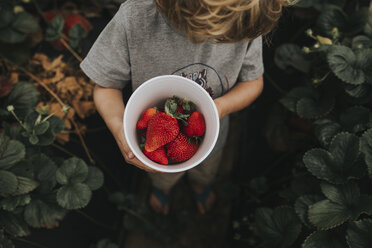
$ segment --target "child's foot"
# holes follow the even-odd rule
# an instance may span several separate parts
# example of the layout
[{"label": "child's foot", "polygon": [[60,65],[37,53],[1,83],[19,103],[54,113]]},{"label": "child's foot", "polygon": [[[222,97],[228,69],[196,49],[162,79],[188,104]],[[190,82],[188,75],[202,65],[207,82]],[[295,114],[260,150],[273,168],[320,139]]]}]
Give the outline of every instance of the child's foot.
[{"label": "child's foot", "polygon": [[200,213],[200,214],[204,214],[210,210],[214,204],[216,197],[210,186],[210,185],[203,186],[198,184],[192,184],[192,188],[194,192],[193,194],[194,198],[196,201],[198,209]]},{"label": "child's foot", "polygon": [[169,210],[169,202],[171,198],[169,192],[170,191],[163,191],[157,188],[153,187],[152,192],[149,199],[149,203],[152,208],[156,213],[160,213],[166,215],[168,214]]}]

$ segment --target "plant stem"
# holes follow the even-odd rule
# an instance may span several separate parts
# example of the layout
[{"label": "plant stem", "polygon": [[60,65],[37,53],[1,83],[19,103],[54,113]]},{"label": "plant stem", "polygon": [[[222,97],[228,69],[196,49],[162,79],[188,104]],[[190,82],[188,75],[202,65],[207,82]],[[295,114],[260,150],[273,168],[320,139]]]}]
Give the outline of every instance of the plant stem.
[{"label": "plant stem", "polygon": [[265,73],[264,76],[275,89],[279,92],[284,95],[286,94],[286,91],[281,88],[272,78],[268,73]]},{"label": "plant stem", "polygon": [[65,153],[70,156],[74,157],[78,157],[78,156],[69,151],[63,147],[58,145],[58,144],[53,143],[52,146]]},{"label": "plant stem", "polygon": [[25,68],[19,65],[17,65],[10,61],[5,58],[4,59],[4,60],[11,64],[24,73],[32,79],[34,80],[47,91],[50,95],[54,97],[61,106],[62,108],[63,109],[67,107],[69,106],[63,103],[63,102],[56,93],[55,93],[40,79],[36,76],[30,72]]},{"label": "plant stem", "polygon": [[46,24],[47,22],[47,21],[39,5],[36,0],[32,0],[32,1],[34,5],[36,10],[41,17]]},{"label": "plant stem", "polygon": [[12,237],[12,239],[25,243],[26,243],[35,247],[42,248],[48,248],[47,246],[39,244],[35,242],[31,241],[21,238],[16,237]]},{"label": "plant stem", "polygon": [[68,38],[63,34],[62,33],[60,40],[61,42],[71,53],[79,62],[82,62],[83,59],[80,57],[81,56],[77,54],[70,45],[66,42],[65,37]]},{"label": "plant stem", "polygon": [[95,224],[104,228],[112,231],[116,231],[117,229],[118,228],[114,228],[98,221],[84,212],[80,210],[75,210],[76,212],[84,217],[88,220]]},{"label": "plant stem", "polygon": [[83,137],[80,131],[78,126],[73,117],[70,117],[69,119],[74,126],[76,132],[79,138],[85,152],[88,158],[92,164],[95,164],[95,162],[92,157],[87,147]]},{"label": "plant stem", "polygon": [[10,110],[11,113],[17,121],[21,126],[21,127],[27,131],[27,130],[23,123],[18,117],[15,113],[13,109],[11,112]]}]

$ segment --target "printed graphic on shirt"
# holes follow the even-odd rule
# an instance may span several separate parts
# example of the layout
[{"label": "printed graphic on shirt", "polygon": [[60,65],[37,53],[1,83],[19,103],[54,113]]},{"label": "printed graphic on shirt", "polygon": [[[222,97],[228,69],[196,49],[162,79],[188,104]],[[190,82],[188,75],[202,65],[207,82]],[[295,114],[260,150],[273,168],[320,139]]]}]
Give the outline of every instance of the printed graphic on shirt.
[{"label": "printed graphic on shirt", "polygon": [[179,69],[172,73],[173,75],[177,75],[185,77],[194,81],[200,85],[209,93],[212,98],[215,98],[222,95],[226,90],[224,86],[221,78],[215,69],[205,64],[201,63],[194,63]]}]

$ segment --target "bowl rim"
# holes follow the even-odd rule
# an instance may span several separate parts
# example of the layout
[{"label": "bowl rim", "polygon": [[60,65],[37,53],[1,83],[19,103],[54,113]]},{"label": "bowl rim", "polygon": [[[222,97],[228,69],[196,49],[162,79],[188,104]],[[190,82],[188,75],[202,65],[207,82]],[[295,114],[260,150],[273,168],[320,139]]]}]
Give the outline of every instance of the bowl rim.
[{"label": "bowl rim", "polygon": [[133,103],[134,96],[138,94],[141,90],[143,88],[152,83],[164,78],[175,78],[184,80],[186,82],[191,83],[201,90],[201,92],[211,100],[213,111],[217,120],[216,133],[213,141],[211,145],[205,154],[197,161],[201,162],[195,162],[186,167],[181,168],[173,167],[182,164],[182,163],[175,165],[157,165],[149,164],[147,161],[143,160],[141,156],[146,156],[143,154],[138,154],[134,148],[132,143],[128,140],[126,134],[124,136],[129,147],[137,159],[147,166],[158,171],[170,173],[182,172],[190,169],[198,165],[206,159],[206,158],[211,152],[215,146],[219,135],[220,121],[217,108],[212,97],[209,94],[203,87],[194,81],[185,77],[180,76],[176,75],[161,75],[149,79],[140,85],[131,95],[125,106],[124,114],[123,119],[123,132],[129,131],[124,123],[127,123],[127,118],[128,106],[130,107]]}]

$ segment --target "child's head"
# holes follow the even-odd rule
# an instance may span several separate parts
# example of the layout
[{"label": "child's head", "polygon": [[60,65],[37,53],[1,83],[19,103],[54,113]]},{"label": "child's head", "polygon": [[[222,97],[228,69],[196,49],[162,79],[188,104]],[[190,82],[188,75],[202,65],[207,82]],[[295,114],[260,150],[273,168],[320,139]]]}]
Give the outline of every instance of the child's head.
[{"label": "child's head", "polygon": [[200,42],[206,40],[210,40],[221,43],[234,42],[244,40],[251,40],[269,32],[273,29],[281,14],[282,7],[287,4],[288,0],[155,0],[157,7],[171,22],[176,28],[186,33],[192,42]]}]

